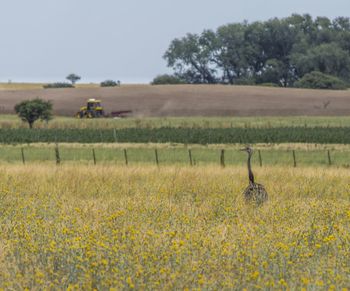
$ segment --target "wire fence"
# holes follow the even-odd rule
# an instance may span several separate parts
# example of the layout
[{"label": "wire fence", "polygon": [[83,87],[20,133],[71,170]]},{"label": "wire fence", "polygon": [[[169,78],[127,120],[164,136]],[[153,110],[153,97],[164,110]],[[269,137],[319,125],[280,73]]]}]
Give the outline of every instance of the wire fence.
[{"label": "wire fence", "polygon": [[[179,164],[193,166],[207,164],[217,164],[223,167],[234,165],[242,165],[246,163],[246,154],[235,149],[188,148],[112,148],[92,147],[86,146],[73,148],[61,147],[57,145],[54,147],[5,147],[0,148],[0,162],[19,163],[25,164],[39,162],[51,162],[58,165],[64,163],[75,163],[106,164],[128,165],[144,163],[160,165],[164,165]],[[294,167],[307,166],[335,166],[350,167],[350,150],[296,150],[292,149],[286,150],[270,150],[255,150],[252,160],[252,164],[262,167],[266,165],[282,165]]]}]

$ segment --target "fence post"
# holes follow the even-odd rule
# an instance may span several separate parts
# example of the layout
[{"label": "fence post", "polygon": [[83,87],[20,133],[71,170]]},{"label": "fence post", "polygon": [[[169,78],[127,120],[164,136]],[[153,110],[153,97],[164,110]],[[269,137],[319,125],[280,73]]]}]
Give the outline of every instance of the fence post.
[{"label": "fence post", "polygon": [[95,166],[96,164],[96,157],[94,148],[93,147],[92,151],[94,163]]},{"label": "fence post", "polygon": [[297,167],[296,158],[295,150],[292,151],[293,155],[294,167]]},{"label": "fence post", "polygon": [[25,163],[25,159],[23,147],[21,147],[21,151],[22,161],[24,165]]},{"label": "fence post", "polygon": [[128,163],[128,160],[127,149],[122,150],[124,151],[125,164],[127,167]]},{"label": "fence post", "polygon": [[262,159],[261,152],[262,151],[258,150],[259,159],[260,167],[262,167]]},{"label": "fence post", "polygon": [[332,163],[330,152],[330,150],[327,150],[328,162],[329,165],[333,164]]},{"label": "fence post", "polygon": [[58,145],[56,142],[55,150],[56,164],[57,165],[59,165],[61,161],[60,156]]},{"label": "fence post", "polygon": [[193,166],[192,153],[190,148],[188,151],[189,156],[190,166]]},{"label": "fence post", "polygon": [[156,165],[159,166],[158,152],[156,148],[155,150],[155,155]]},{"label": "fence post", "polygon": [[220,159],[220,163],[222,167],[225,167],[225,156],[224,155],[225,151],[223,148],[221,151]]}]

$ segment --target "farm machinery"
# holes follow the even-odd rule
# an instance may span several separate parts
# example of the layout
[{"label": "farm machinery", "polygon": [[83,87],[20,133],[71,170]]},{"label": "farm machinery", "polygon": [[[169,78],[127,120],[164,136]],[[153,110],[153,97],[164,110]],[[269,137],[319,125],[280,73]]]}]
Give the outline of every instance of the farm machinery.
[{"label": "farm machinery", "polygon": [[109,114],[106,114],[101,104],[101,100],[92,99],[88,99],[87,104],[86,106],[81,107],[79,111],[75,114],[76,118],[93,118],[108,117],[119,118],[127,116],[125,115],[132,112],[133,111],[128,110],[118,111],[114,111]]}]

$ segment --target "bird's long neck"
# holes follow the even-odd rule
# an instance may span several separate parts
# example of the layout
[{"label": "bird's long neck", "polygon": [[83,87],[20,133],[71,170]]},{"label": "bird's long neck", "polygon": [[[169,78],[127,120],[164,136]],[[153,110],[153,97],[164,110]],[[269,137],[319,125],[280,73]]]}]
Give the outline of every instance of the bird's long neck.
[{"label": "bird's long neck", "polygon": [[254,183],[254,177],[251,167],[251,155],[249,152],[248,159],[248,172],[250,184],[251,183],[255,184]]}]

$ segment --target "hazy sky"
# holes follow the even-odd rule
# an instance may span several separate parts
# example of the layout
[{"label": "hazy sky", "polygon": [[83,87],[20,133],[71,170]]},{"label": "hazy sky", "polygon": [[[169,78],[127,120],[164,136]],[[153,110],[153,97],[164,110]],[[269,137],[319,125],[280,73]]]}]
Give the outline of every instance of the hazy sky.
[{"label": "hazy sky", "polygon": [[205,29],[215,29],[221,25],[233,22],[264,20],[274,17],[283,17],[295,13],[308,13],[314,16],[326,16],[330,17],[345,16],[350,12],[350,0],[295,0],[291,1],[275,0],[128,0],[121,1],[116,0],[0,0],[1,5],[0,18],[1,42],[0,53],[0,81],[60,81],[64,81],[67,74],[73,72],[82,76],[82,82],[97,82],[107,79],[119,80],[123,83],[149,82],[157,74],[169,72],[162,57],[172,39],[184,36],[187,32],[198,33]]}]

